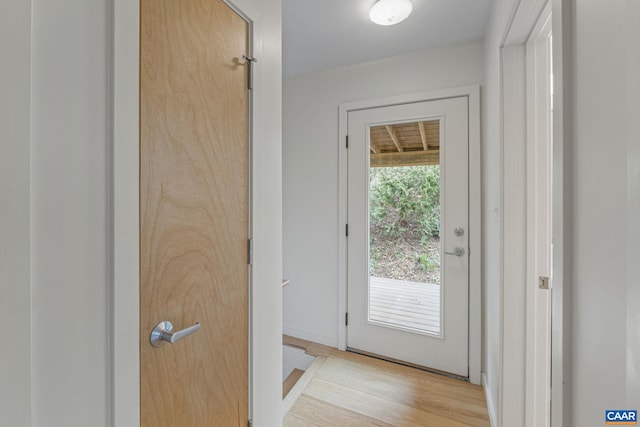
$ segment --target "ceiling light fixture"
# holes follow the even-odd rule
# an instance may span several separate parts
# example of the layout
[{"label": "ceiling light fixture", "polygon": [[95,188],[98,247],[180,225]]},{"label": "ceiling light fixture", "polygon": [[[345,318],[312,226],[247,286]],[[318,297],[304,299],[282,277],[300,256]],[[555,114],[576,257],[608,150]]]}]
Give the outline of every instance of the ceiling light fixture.
[{"label": "ceiling light fixture", "polygon": [[372,7],[369,14],[371,21],[379,25],[387,26],[396,24],[406,19],[412,11],[413,6],[410,0],[378,0]]}]

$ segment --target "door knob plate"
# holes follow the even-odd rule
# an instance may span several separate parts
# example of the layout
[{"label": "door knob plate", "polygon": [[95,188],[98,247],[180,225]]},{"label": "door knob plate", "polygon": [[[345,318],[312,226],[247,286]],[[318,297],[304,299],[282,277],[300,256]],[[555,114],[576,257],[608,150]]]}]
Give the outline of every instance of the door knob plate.
[{"label": "door knob plate", "polygon": [[188,328],[173,333],[173,324],[169,321],[162,321],[151,331],[150,340],[151,345],[155,347],[159,347],[167,342],[173,344],[181,340],[187,336],[199,331],[201,327],[200,322]]},{"label": "door knob plate", "polygon": [[447,251],[443,252],[448,255],[454,255],[460,257],[464,255],[465,253],[465,252],[464,248],[460,247],[455,247],[453,252],[445,252]]}]

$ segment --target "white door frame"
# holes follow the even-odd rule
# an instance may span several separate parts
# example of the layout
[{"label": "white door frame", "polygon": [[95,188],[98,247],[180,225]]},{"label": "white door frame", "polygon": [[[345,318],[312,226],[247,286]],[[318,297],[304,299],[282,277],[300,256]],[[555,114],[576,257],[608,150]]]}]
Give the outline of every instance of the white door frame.
[{"label": "white door frame", "polygon": [[475,384],[481,384],[481,337],[482,331],[481,304],[481,179],[480,162],[481,158],[480,139],[480,86],[469,86],[367,100],[348,103],[339,105],[339,171],[338,232],[341,237],[338,241],[338,349],[345,350],[347,346],[347,328],[345,324],[345,317],[347,310],[347,242],[344,230],[347,222],[347,150],[346,145],[348,112],[357,110],[466,96],[469,100],[469,274],[469,381]]},{"label": "white door frame", "polygon": [[554,252],[553,256],[554,284],[552,296],[552,409],[552,426],[562,426],[563,379],[564,375],[563,345],[566,338],[564,332],[564,284],[567,280],[563,264],[566,252],[564,233],[563,186],[567,185],[563,152],[567,150],[564,118],[566,90],[562,83],[565,69],[562,47],[566,40],[566,25],[563,12],[567,2],[560,0],[535,0],[527,2],[518,2],[508,25],[501,44],[502,142],[502,198],[503,202],[502,247],[501,320],[502,330],[500,336],[500,374],[498,426],[526,425],[527,373],[526,358],[527,322],[526,312],[532,310],[527,301],[527,176],[527,109],[526,86],[526,44],[537,22],[547,3],[551,1],[552,11],[554,90],[553,137],[554,142],[553,167],[555,178],[552,189],[553,206]]},{"label": "white door frame", "polygon": [[[112,13],[113,95],[112,103],[113,141],[111,156],[113,174],[112,179],[112,200],[113,220],[111,227],[113,232],[112,253],[113,288],[110,296],[111,344],[111,399],[109,403],[113,426],[127,426],[136,427],[140,425],[139,289],[139,188],[131,183],[139,183],[139,21],[140,13],[138,1],[114,0]],[[254,252],[249,300],[249,416],[256,425],[267,425],[272,422],[258,419],[264,412],[255,409],[258,405],[262,406],[268,398],[264,396],[265,383],[273,388],[272,393],[281,401],[277,388],[282,385],[280,375],[261,358],[253,358],[253,348],[265,349],[265,339],[272,339],[279,349],[281,333],[276,337],[266,336],[258,330],[265,314],[272,318],[271,310],[281,311],[281,306],[272,301],[276,290],[280,300],[281,278],[273,279],[272,267],[266,265],[261,255],[266,250],[272,251],[268,243],[254,244]],[[271,171],[261,161],[253,160],[250,167],[253,178],[250,200],[251,234],[256,242],[259,237],[272,236],[274,217],[271,212],[260,212],[271,208],[256,199],[256,194],[267,193],[266,186],[272,181],[258,179]],[[257,159],[270,159],[270,153],[262,153],[272,144],[262,141],[264,137],[253,129],[265,129],[265,112],[269,107],[265,101],[262,85],[256,84],[264,79],[261,68],[257,65],[254,69],[254,86],[250,113],[253,157]],[[263,23],[260,13],[245,0],[224,1],[251,22],[253,29],[250,39],[256,57],[260,58],[263,51]],[[272,241],[271,245],[278,248],[278,241]],[[281,413],[278,407],[276,411],[279,417]]]},{"label": "white door frame", "polygon": [[[551,160],[552,137],[551,102],[551,48],[549,38],[551,34],[551,4],[547,3],[537,22],[526,45],[527,142],[527,268],[526,291],[527,304],[526,363],[526,400],[525,417],[526,427],[549,427],[550,420],[550,297],[553,280],[550,261],[551,249],[551,203],[550,205],[552,175]],[[539,276],[549,277],[551,284],[549,289],[539,289]]]}]

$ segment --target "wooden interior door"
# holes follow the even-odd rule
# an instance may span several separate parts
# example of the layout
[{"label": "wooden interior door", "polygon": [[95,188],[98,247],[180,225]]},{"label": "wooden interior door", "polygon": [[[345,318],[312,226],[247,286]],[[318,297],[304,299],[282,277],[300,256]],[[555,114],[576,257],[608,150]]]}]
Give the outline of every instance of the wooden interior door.
[{"label": "wooden interior door", "polygon": [[[249,108],[248,71],[241,58],[249,53],[249,24],[221,0],[141,0],[140,105],[140,293],[141,426],[151,427],[246,426],[248,418],[248,264]],[[200,330],[175,343],[154,347],[149,343],[150,332],[162,321],[170,321],[177,331],[200,323]]]}]

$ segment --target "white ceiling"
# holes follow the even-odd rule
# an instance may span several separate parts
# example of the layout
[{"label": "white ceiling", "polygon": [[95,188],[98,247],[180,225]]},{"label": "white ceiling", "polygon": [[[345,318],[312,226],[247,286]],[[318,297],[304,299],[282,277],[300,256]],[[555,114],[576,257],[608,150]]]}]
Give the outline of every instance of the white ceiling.
[{"label": "white ceiling", "polygon": [[489,14],[491,0],[413,0],[413,12],[405,21],[393,26],[379,26],[369,21],[368,12],[376,0],[283,0],[283,72],[286,77],[425,49],[468,42],[482,39]]}]

